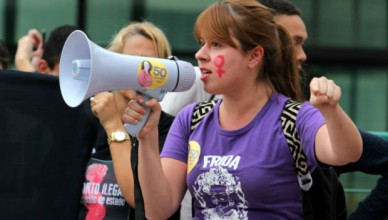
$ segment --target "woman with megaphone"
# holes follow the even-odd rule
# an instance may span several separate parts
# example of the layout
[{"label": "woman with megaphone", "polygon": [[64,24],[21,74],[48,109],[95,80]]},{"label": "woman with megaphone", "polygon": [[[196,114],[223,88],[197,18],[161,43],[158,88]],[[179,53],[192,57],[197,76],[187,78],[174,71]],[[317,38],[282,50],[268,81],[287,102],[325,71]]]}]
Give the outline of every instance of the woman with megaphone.
[{"label": "woman with megaphone", "polygon": [[[299,185],[311,183],[310,179],[302,179],[310,181],[298,182],[295,166],[281,122],[288,121],[281,115],[285,105],[296,103],[296,108],[286,117],[295,119],[295,123],[287,123],[287,126],[295,128],[307,160],[299,160],[304,164],[308,164],[310,168],[307,173],[317,168],[344,164],[356,161],[360,158],[362,150],[362,140],[357,128],[340,106],[341,89],[332,81],[324,77],[313,79],[310,83],[310,102],[303,100],[292,40],[284,28],[276,24],[271,10],[254,0],[222,0],[213,4],[199,15],[195,24],[194,33],[200,47],[195,56],[197,60],[205,90],[210,93],[223,95],[202,118],[193,114],[199,103],[194,103],[184,108],[179,112],[170,129],[161,154],[158,145],[158,122],[161,112],[160,103],[155,99],[146,101],[140,96],[129,102],[123,118],[124,122],[136,125],[144,116],[146,110],[145,106],[151,110],[148,120],[137,136],[139,143],[139,178],[144,199],[147,219],[165,219],[178,209],[187,188],[194,199],[194,219],[288,219],[303,220],[302,190]],[[192,131],[192,118],[201,120]]]}]

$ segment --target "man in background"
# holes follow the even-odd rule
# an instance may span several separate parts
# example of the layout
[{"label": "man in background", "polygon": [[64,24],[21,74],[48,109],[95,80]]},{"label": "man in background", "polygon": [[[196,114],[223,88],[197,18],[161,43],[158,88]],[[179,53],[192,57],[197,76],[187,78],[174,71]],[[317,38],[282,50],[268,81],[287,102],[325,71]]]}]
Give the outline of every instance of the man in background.
[{"label": "man in background", "polygon": [[[366,198],[360,202],[356,210],[350,214],[349,219],[355,220],[358,219],[362,220],[371,219],[385,219],[388,215],[388,141],[370,133],[360,130],[363,140],[363,152],[362,156],[358,162],[349,164],[344,166],[334,167],[338,175],[349,172],[359,171],[368,174],[381,175],[381,177],[378,181],[376,186]],[[302,64],[307,60],[307,56],[303,49],[303,46],[308,37],[305,25],[301,17],[301,10],[297,8],[294,4],[286,0],[257,0],[261,3],[274,10],[276,22],[284,27],[289,33],[294,42],[296,57],[300,71],[302,71]]]},{"label": "man in background", "polygon": [[16,53],[15,58],[15,66],[17,70],[28,72],[38,72],[43,74],[54,75],[59,76],[59,63],[62,50],[65,42],[68,36],[74,31],[78,29],[77,27],[70,25],[63,25],[56,27],[51,33],[46,43],[45,40],[44,33],[41,33],[35,29],[29,30],[28,34],[19,39]]}]

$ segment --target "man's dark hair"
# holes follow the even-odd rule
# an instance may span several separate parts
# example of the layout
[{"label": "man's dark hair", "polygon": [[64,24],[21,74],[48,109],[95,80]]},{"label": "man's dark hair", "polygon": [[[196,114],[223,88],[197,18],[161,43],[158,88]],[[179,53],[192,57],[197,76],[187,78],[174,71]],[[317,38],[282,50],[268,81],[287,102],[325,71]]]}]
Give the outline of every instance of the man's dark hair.
[{"label": "man's dark hair", "polygon": [[294,15],[301,16],[301,10],[294,5],[294,4],[289,1],[285,0],[256,0],[260,3],[266,6],[267,7],[272,9],[275,15]]},{"label": "man's dark hair", "polygon": [[44,45],[44,51],[42,57],[47,63],[50,69],[54,69],[55,65],[59,63],[62,50],[65,42],[68,36],[74,31],[78,29],[77,27],[70,25],[63,25],[56,28],[52,31],[51,32],[49,37],[47,41]]},{"label": "man's dark hair", "polygon": [[0,62],[2,66],[3,69],[7,69],[9,64],[9,52],[7,47],[4,42],[0,40]]}]

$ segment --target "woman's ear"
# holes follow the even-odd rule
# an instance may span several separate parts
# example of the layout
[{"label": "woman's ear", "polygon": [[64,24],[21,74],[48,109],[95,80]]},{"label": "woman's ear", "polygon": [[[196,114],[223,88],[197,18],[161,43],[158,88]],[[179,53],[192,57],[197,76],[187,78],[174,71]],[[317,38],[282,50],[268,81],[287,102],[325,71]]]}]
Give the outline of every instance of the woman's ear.
[{"label": "woman's ear", "polygon": [[248,64],[250,68],[252,68],[261,63],[264,56],[264,48],[260,46],[256,46],[255,48],[251,49],[248,53],[249,58],[249,62]]}]

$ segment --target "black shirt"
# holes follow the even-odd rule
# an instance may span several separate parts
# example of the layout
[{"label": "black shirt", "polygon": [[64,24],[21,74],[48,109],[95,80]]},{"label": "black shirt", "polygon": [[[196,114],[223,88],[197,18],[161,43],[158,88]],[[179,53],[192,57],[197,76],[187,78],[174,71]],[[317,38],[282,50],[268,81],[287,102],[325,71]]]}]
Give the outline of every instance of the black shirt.
[{"label": "black shirt", "polygon": [[[100,194],[89,194],[94,189],[89,181],[85,181],[84,186],[83,195],[81,201],[80,219],[84,219],[89,209],[98,214],[102,213],[105,215],[104,219],[128,219],[128,211],[129,213],[129,219],[135,219],[134,216],[135,210],[126,203],[122,204],[123,198],[120,192],[113,190],[108,191],[107,189],[113,189],[118,188],[118,185],[114,175],[112,160],[107,140],[107,136],[104,130],[102,128],[98,135],[98,140],[95,146],[96,152],[92,154],[91,159],[88,164],[88,170],[92,169],[101,170],[101,168],[95,168],[103,166],[104,167],[103,176],[98,185]],[[170,127],[175,117],[162,111],[158,125],[159,137],[159,149],[161,152]],[[172,220],[180,220],[180,209],[178,209],[176,213],[168,219]],[[101,200],[100,204],[88,204],[87,201],[96,201],[99,199]]]}]

